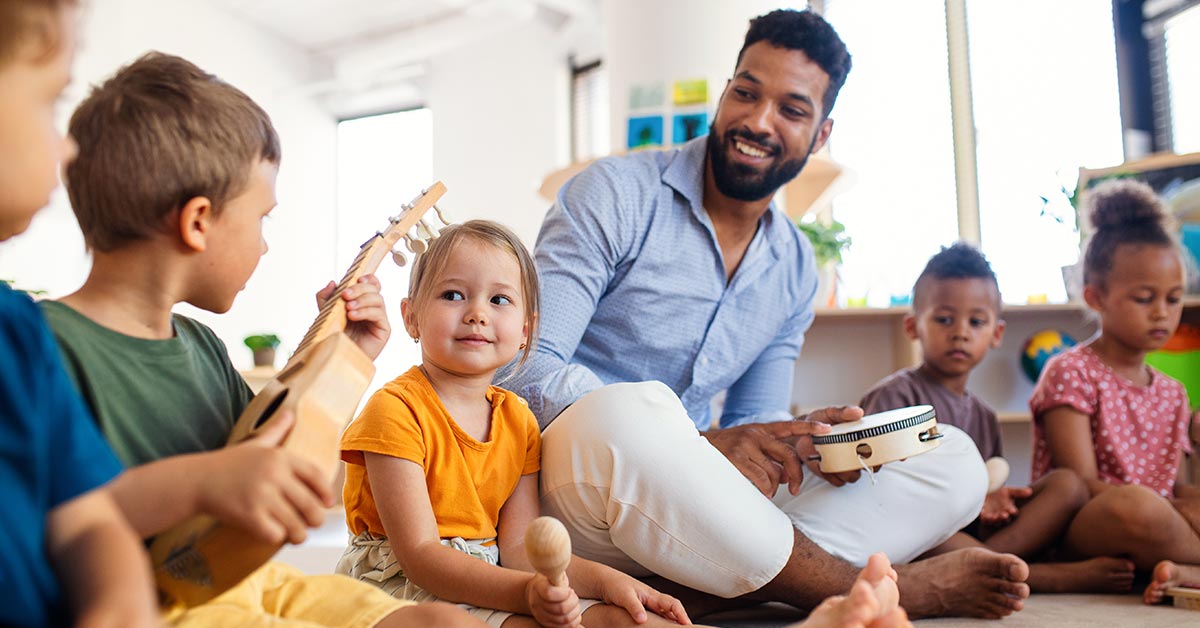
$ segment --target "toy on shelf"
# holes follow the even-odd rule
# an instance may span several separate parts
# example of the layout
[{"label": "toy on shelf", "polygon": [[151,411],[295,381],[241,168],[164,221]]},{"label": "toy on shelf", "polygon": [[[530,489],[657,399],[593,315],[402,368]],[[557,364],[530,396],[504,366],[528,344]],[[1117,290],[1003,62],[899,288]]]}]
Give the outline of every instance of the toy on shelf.
[{"label": "toy on shelf", "polygon": [[1043,329],[1033,333],[1025,340],[1020,357],[1021,366],[1023,371],[1030,381],[1036,383],[1044,366],[1050,358],[1075,345],[1076,341],[1066,333],[1056,329]]},{"label": "toy on shelf", "polygon": [[1183,384],[1192,403],[1193,411],[1200,405],[1200,326],[1184,323],[1179,325],[1174,335],[1157,351],[1152,352],[1145,357],[1147,363]]}]

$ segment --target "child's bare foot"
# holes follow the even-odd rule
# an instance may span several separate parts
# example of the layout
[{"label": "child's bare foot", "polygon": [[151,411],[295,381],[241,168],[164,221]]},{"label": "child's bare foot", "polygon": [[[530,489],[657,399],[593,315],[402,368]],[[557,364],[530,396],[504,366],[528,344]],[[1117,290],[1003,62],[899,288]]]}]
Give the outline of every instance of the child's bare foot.
[{"label": "child's bare foot", "polygon": [[913,617],[933,617],[956,616],[988,618],[1001,618],[1022,609],[1029,594],[1029,566],[1022,560],[1013,554],[1001,554],[982,548],[965,548],[898,567],[900,593],[905,607]]},{"label": "child's bare foot", "polygon": [[877,553],[870,557],[867,564],[859,574],[847,596],[831,596],[813,610],[805,621],[791,628],[900,628],[913,626],[902,608],[898,607],[899,593],[896,584],[897,575],[884,553]]},{"label": "child's bare foot", "polygon": [[891,611],[881,616],[879,601],[872,587],[860,577],[854,584],[848,596],[834,596],[827,599],[818,606],[804,622],[795,625],[790,628],[911,628],[911,623],[902,609],[894,606]]},{"label": "child's bare foot", "polygon": [[1127,592],[1131,590],[1135,574],[1135,565],[1129,560],[1110,557],[1098,557],[1083,561],[1064,563],[1036,563],[1030,565],[1030,575],[1028,581],[1031,591],[1041,593],[1076,593]]},{"label": "child's bare foot", "polygon": [[1146,604],[1157,604],[1162,602],[1168,588],[1179,586],[1200,587],[1200,566],[1179,564],[1164,559],[1156,565],[1153,571],[1152,580],[1145,590],[1143,598]]}]

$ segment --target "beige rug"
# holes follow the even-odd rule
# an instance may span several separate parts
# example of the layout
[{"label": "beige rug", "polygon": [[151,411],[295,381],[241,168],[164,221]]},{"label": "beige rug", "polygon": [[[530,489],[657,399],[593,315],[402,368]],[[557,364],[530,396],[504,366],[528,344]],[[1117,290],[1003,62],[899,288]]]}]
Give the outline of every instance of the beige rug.
[{"label": "beige rug", "polygon": [[1073,628],[1142,627],[1200,627],[1200,611],[1180,609],[1169,606],[1147,606],[1141,603],[1141,595],[1067,595],[1039,594],[1029,597],[1025,609],[1001,621],[950,619],[922,620],[914,623],[917,627],[958,628],[992,626],[999,628],[1050,627]]},{"label": "beige rug", "polygon": [[[1113,627],[1132,628],[1153,627],[1157,628],[1200,627],[1200,611],[1179,609],[1168,606],[1146,606],[1141,603],[1140,595],[1064,595],[1038,594],[1029,599],[1024,610],[999,621],[955,618],[922,620],[914,622],[916,628],[1024,628],[1028,627],[1081,628],[1106,628]],[[764,605],[754,609],[711,615],[703,619],[700,623],[725,628],[780,628],[799,620],[795,610],[778,605]]]}]

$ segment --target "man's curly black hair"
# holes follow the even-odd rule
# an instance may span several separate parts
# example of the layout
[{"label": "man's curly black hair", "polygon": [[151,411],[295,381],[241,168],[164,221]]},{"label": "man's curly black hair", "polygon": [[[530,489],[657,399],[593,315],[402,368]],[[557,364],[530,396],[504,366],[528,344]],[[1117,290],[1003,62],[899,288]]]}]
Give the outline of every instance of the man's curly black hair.
[{"label": "man's curly black hair", "polygon": [[742,48],[736,58],[739,64],[746,49],[755,43],[764,40],[776,47],[803,52],[829,76],[829,84],[822,102],[824,116],[828,117],[851,68],[851,57],[845,45],[829,23],[820,16],[809,10],[800,11],[779,9],[752,19]]}]

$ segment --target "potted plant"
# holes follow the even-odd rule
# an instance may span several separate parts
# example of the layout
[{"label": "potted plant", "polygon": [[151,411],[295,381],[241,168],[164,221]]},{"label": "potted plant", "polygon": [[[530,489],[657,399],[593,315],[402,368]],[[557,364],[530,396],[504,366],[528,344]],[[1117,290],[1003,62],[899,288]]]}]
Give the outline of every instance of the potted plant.
[{"label": "potted plant", "polygon": [[808,239],[813,247],[819,273],[819,282],[817,302],[827,307],[836,307],[837,267],[842,263],[842,254],[853,242],[845,232],[845,226],[837,220],[820,221],[815,219],[803,222],[797,221],[796,226]]},{"label": "potted plant", "polygon": [[276,353],[276,350],[280,343],[279,337],[274,334],[257,334],[248,336],[244,340],[244,344],[252,350],[254,365],[257,367],[267,366],[268,367],[274,366]]}]

